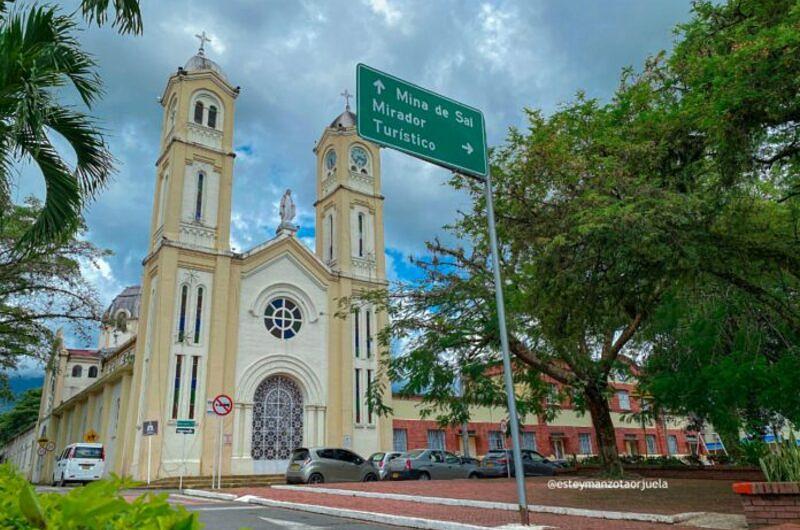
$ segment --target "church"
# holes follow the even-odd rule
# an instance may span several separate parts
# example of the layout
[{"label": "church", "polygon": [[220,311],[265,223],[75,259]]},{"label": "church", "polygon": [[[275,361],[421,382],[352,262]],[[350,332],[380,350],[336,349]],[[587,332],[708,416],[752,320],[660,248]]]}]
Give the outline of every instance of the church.
[{"label": "church", "polygon": [[[106,312],[98,350],[64,350],[46,378],[37,436],[54,441],[57,448],[85,438],[87,432],[106,446],[107,471],[145,480],[149,461],[151,478],[211,474],[220,441],[224,475],[284,473],[291,451],[298,446],[332,445],[351,449],[363,455],[392,446],[391,418],[376,416],[367,405],[367,393],[376,380],[380,358],[375,332],[385,325],[385,315],[364,304],[342,317],[339,299],[386,286],[379,147],[358,138],[355,115],[348,108],[324,128],[314,150],[316,169],[316,239],[314,252],[298,240],[293,220],[295,207],[288,189],[281,202],[281,223],[273,238],[241,253],[230,248],[231,209],[235,156],[233,146],[235,105],[239,92],[220,66],[205,54],[203,37],[199,51],[168,79],[160,100],[164,110],[148,249],[143,261],[141,286],[129,287],[115,299]],[[233,411],[221,420],[210,411],[211,400],[222,393],[233,398]],[[52,458],[40,458],[33,475],[44,482],[51,473]],[[158,432],[149,441],[142,431],[143,423],[157,421]],[[177,433],[180,420],[195,422],[194,434]]]}]

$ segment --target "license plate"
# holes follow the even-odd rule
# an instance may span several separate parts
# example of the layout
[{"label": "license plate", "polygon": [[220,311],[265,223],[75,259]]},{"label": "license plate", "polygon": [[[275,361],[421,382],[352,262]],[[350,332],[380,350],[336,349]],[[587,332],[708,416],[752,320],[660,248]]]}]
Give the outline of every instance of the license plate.
[{"label": "license plate", "polygon": [[295,471],[300,469],[300,465],[298,464],[292,464],[290,467],[291,470]]},{"label": "license plate", "polygon": [[400,474],[397,472],[393,472],[392,474],[392,478],[399,478]]},{"label": "license plate", "polygon": [[93,467],[93,465],[91,464],[80,464],[80,467],[83,469],[89,469]]},{"label": "license plate", "polygon": [[488,467],[493,467],[494,465],[494,463],[492,462],[487,462],[486,465]]}]

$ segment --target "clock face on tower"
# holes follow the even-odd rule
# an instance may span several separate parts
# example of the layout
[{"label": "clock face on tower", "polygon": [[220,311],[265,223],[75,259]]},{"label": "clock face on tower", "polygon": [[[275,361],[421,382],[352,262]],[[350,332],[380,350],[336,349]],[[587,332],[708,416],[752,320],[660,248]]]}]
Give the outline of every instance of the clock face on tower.
[{"label": "clock face on tower", "polygon": [[350,154],[351,162],[355,169],[359,171],[363,171],[366,167],[368,162],[368,154],[363,148],[358,146],[355,146],[351,149]]},{"label": "clock face on tower", "polygon": [[331,170],[335,168],[336,164],[336,160],[337,158],[335,150],[331,149],[326,153],[325,158],[325,166],[327,170]]}]

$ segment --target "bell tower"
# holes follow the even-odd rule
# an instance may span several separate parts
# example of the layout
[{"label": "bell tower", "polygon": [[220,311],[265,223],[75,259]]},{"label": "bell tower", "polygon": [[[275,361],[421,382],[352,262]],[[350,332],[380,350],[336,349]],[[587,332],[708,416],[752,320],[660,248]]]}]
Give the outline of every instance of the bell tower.
[{"label": "bell tower", "polygon": [[150,249],[155,250],[162,238],[202,249],[221,251],[229,251],[233,151],[232,147],[234,104],[240,90],[229,83],[222,69],[205,55],[204,45],[209,40],[204,34],[198,35],[201,45],[197,53],[169,79],[161,99],[164,112],[160,156],[156,163],[157,175],[152,215]]},{"label": "bell tower", "polygon": [[333,269],[357,279],[369,281],[385,281],[385,268],[383,222],[383,197],[380,192],[381,188],[380,155],[378,145],[362,140],[358,135],[356,128],[356,115],[350,110],[349,99],[351,95],[345,90],[346,108],[324,131],[314,151],[317,157],[316,254]]},{"label": "bell tower", "polygon": [[231,264],[234,258],[229,245],[232,196],[234,108],[239,89],[231,84],[219,65],[207,57],[204,47],[209,40],[204,32],[197,36],[200,40],[199,50],[169,78],[160,101],[164,109],[159,156],[157,162],[149,251],[144,261],[132,394],[137,402],[138,415],[128,419],[134,458],[126,471],[138,478],[144,477],[145,441],[140,430],[143,420],[156,420],[162,427],[158,442],[152,448],[154,461],[170,462],[158,473],[175,474],[174,463],[185,457],[188,473],[210,475],[214,458],[214,433],[205,428],[181,457],[174,450],[182,441],[170,426],[181,419],[203,423],[207,398],[224,391],[228,331],[225,325],[211,326],[215,316],[233,314],[233,299],[228,292]]}]

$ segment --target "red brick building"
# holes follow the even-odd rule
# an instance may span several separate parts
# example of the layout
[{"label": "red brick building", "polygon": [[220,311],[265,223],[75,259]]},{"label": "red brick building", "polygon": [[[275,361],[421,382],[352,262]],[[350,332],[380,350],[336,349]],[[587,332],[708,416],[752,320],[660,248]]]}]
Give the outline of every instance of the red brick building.
[{"label": "red brick building", "polygon": [[[611,410],[616,432],[617,447],[620,454],[635,454],[645,456],[685,456],[698,451],[696,434],[685,430],[685,421],[678,419],[665,419],[655,423],[650,422],[643,427],[640,422],[630,420],[630,414],[640,412],[641,402],[636,397],[636,384],[622,382],[613,382],[614,394],[610,401]],[[565,458],[572,455],[582,458],[597,454],[597,443],[589,414],[579,414],[568,400],[557,404],[560,411],[553,421],[545,422],[543,417],[523,419],[521,443],[524,448],[534,449],[546,456]],[[460,426],[443,428],[434,420],[421,420],[418,411],[419,398],[405,398],[395,395],[393,428],[394,448],[400,450],[430,447],[438,447],[450,451],[464,453]],[[507,416],[505,409],[475,408],[468,426],[470,456],[481,456],[491,449],[511,446],[511,440],[502,435],[501,423]]]}]

